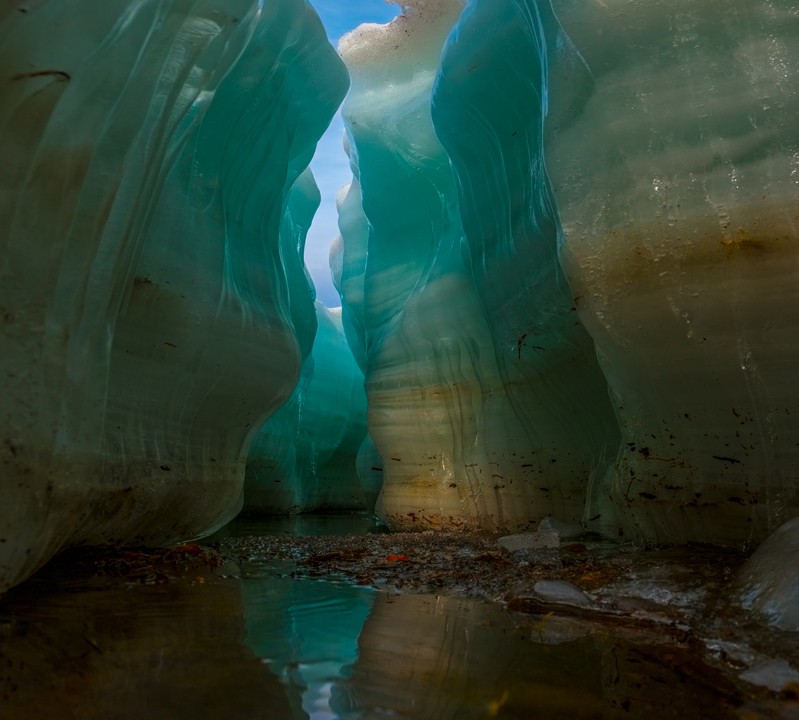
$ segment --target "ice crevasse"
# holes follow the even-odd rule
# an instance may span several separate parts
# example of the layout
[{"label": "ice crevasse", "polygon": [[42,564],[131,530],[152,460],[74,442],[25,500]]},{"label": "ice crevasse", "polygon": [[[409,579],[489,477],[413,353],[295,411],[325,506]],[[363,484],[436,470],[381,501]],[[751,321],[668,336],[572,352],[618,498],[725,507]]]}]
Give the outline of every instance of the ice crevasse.
[{"label": "ice crevasse", "polygon": [[356,465],[359,451],[366,439],[366,398],[363,386],[363,375],[347,345],[341,323],[341,309],[330,310],[317,301],[316,308],[318,328],[311,356],[303,364],[299,381],[292,394],[256,435],[249,450],[244,488],[244,513],[251,515],[274,514],[293,514],[312,511],[365,510],[374,508],[374,491],[359,478]]},{"label": "ice crevasse", "polygon": [[[550,515],[564,533],[584,530],[651,543],[707,542],[738,547],[755,545],[799,513],[797,244],[799,240],[798,16],[790,0],[602,2],[559,0],[408,0],[392,24],[356,28],[334,52],[313,9],[303,0],[143,0],[137,3],[29,0],[0,8],[0,378],[0,591],[24,579],[59,549],[78,544],[164,544],[210,533],[238,513],[244,496],[252,509],[290,511],[336,504],[370,504],[391,527],[525,530]],[[307,167],[317,141],[348,89],[343,109],[353,181],[339,198],[341,237],[332,248],[333,275],[342,297],[341,320],[315,304],[302,259],[305,234],[319,197]],[[355,359],[342,354],[345,335]]]}]

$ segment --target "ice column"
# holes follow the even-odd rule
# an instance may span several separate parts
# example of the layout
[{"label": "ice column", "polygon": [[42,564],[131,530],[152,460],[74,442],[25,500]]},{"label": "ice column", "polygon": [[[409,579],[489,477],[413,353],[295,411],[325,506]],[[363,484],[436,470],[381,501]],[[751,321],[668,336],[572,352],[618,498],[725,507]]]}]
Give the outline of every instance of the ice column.
[{"label": "ice column", "polygon": [[[544,176],[530,161],[541,142],[542,108],[525,96],[543,81],[542,62],[531,82],[516,83],[501,55],[510,51],[526,64],[532,55],[522,46],[531,31],[529,19],[511,9],[487,32],[470,5],[445,48],[446,38],[464,9],[460,1],[403,3],[403,15],[386,26],[364,25],[342,40],[340,49],[352,76],[352,91],[343,107],[355,180],[341,203],[342,260],[341,283],[346,327],[365,366],[370,433],[382,461],[384,480],[377,511],[393,527],[436,528],[469,527],[523,529],[551,514],[568,523],[613,523],[605,472],[619,440],[605,385],[597,367],[592,344],[580,324],[557,258],[557,229]],[[476,83],[468,75],[482,65],[487,67]]]}]

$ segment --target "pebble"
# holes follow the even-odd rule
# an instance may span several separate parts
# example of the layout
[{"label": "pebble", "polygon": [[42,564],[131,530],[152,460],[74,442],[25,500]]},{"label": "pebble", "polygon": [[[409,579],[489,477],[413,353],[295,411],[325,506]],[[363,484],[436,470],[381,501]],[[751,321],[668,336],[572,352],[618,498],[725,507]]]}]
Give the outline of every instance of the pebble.
[{"label": "pebble", "polygon": [[562,602],[580,606],[587,606],[591,604],[591,601],[585,593],[575,586],[565,581],[553,580],[543,580],[535,583],[533,590],[540,597],[549,601]]},{"label": "pebble", "polygon": [[554,530],[544,530],[533,533],[526,533],[510,535],[501,537],[497,540],[497,544],[505,548],[510,552],[517,552],[526,550],[545,549],[557,549],[560,545],[560,540],[558,532]]}]

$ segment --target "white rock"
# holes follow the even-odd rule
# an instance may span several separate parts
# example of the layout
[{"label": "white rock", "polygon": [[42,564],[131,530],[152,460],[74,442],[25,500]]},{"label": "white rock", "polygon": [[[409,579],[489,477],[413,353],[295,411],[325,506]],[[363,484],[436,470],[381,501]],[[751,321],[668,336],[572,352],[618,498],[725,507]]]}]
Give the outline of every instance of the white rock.
[{"label": "white rock", "polygon": [[551,530],[544,530],[533,533],[526,533],[516,534],[500,537],[496,542],[510,552],[516,552],[525,550],[548,549],[557,549],[560,545],[560,540],[557,531]]}]

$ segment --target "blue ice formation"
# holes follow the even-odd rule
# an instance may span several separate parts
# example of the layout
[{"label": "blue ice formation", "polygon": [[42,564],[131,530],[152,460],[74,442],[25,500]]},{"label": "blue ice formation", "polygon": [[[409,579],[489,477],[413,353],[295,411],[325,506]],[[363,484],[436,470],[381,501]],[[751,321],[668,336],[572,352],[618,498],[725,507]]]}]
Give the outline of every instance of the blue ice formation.
[{"label": "blue ice formation", "polygon": [[5,390],[0,406],[0,591],[23,579],[61,548],[81,544],[165,544],[209,533],[235,515],[241,507],[246,457],[251,438],[294,389],[303,357],[310,352],[316,319],[297,234],[293,232],[287,199],[348,87],[346,71],[327,40],[318,17],[303,0],[263,3],[258,0],[163,0],[132,3],[44,0],[6,4],[0,12],[0,220],[3,263],[0,267],[0,376]]},{"label": "blue ice formation", "polygon": [[[492,33],[484,33],[485,20],[461,21],[441,52],[462,2],[413,3],[389,26],[362,26],[344,39],[340,47],[353,82],[343,110],[355,180],[341,201],[341,287],[345,323],[357,355],[364,355],[370,434],[383,461],[383,484],[377,511],[391,527],[523,529],[552,513],[569,523],[599,527],[612,519],[607,472],[619,442],[616,424],[591,340],[577,318],[571,293],[558,261],[558,231],[553,201],[542,165],[533,165],[540,152],[543,113],[536,87],[542,84],[543,60],[525,43],[527,29],[516,5],[508,2],[504,15],[490,7]],[[502,85],[495,78],[518,78],[522,86]],[[527,72],[513,76],[514,65]]]},{"label": "blue ice formation", "polygon": [[323,510],[366,509],[369,504],[366,491],[361,487],[356,466],[357,455],[366,435],[366,400],[363,375],[347,345],[341,324],[340,311],[328,309],[317,301],[316,308],[318,328],[311,356],[303,364],[299,382],[287,400],[267,422],[253,440],[247,463],[244,502],[244,512],[260,514],[281,514]]},{"label": "blue ice formation", "polygon": [[[247,462],[251,509],[286,511],[352,503],[372,506],[391,527],[525,530],[549,515],[555,527],[653,543],[703,542],[752,547],[799,513],[799,307],[798,303],[799,191],[799,33],[793,0],[600,2],[557,0],[406,0],[392,24],[360,26],[341,42],[353,88],[343,108],[353,181],[339,198],[341,238],[332,246],[331,267],[342,298],[341,323],[315,303],[302,261],[304,237],[319,197],[307,167],[318,139],[344,96],[350,79],[305,0],[142,0],[136,3],[36,0],[0,8],[0,377],[0,591],[24,579],[60,548],[83,544],[163,544],[209,533],[239,512]],[[364,434],[360,372],[364,375],[368,434]]]},{"label": "blue ice formation", "polygon": [[799,107],[799,32],[793,2],[748,0],[732,7],[717,2],[579,3],[570,0],[406,1],[401,16],[387,26],[362,26],[342,40],[340,50],[353,79],[344,110],[354,182],[341,204],[341,285],[346,327],[365,370],[370,432],[384,462],[385,480],[377,509],[393,527],[476,527],[519,529],[548,515],[604,533],[651,543],[705,542],[742,547],[757,543],[799,511],[799,387],[793,378],[799,359],[798,291]]}]

